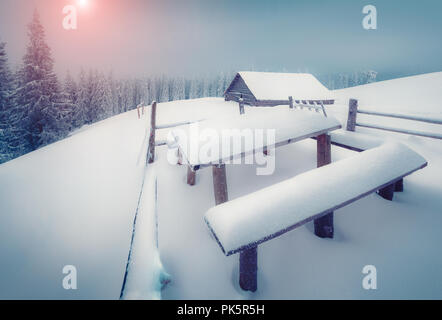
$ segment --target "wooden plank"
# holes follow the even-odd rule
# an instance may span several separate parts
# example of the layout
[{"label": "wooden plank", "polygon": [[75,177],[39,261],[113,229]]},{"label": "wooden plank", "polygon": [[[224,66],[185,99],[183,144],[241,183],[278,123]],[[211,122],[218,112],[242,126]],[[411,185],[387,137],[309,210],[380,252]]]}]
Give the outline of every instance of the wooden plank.
[{"label": "wooden plank", "polygon": [[[321,167],[327,165],[331,163],[331,139],[330,135],[323,134],[317,137],[317,167]],[[333,211],[329,211],[326,215],[314,220],[315,235],[321,238],[333,238],[334,231],[333,220]],[[327,192],[327,190],[317,190],[320,192]],[[325,176],[324,179],[328,179]]]},{"label": "wooden plank", "polygon": [[361,149],[351,146],[339,143],[332,141],[331,140],[331,144],[336,146],[344,148],[350,150],[358,152],[361,152],[365,150]]},{"label": "wooden plank", "polygon": [[149,140],[149,145],[148,150],[147,161],[149,164],[154,162],[155,156],[155,139],[156,119],[156,112],[157,104],[155,101],[152,103],[151,116],[151,126]]},{"label": "wooden plank", "polygon": [[397,118],[416,121],[429,123],[436,124],[442,124],[442,119],[434,119],[426,117],[422,117],[413,115],[400,114],[392,113],[388,113],[373,111],[360,109],[359,108],[358,113],[377,116],[388,117]]},{"label": "wooden plank", "polygon": [[215,204],[218,205],[220,204],[228,201],[227,181],[226,178],[226,169],[225,164],[220,164],[222,165],[213,165],[212,167],[213,183],[215,200]]},{"label": "wooden plank", "polygon": [[[331,141],[331,145],[333,145],[347,149],[352,151],[361,152],[365,150],[363,149],[357,148],[353,146],[348,145],[339,143],[332,140]],[[317,140],[317,137],[313,137],[310,139]]]},{"label": "wooden plank", "polygon": [[411,130],[400,129],[386,126],[374,125],[373,124],[361,123],[357,122],[355,126],[376,129],[393,132],[412,135],[420,136],[430,138],[438,139],[442,139],[442,134],[426,132]]},{"label": "wooden plank", "polygon": [[255,105],[258,106],[271,106],[286,105],[290,105],[289,100],[257,100]]},{"label": "wooden plank", "polygon": [[349,107],[347,123],[347,131],[355,131],[356,120],[357,114],[358,104],[358,100],[354,99],[350,99],[349,102]]}]

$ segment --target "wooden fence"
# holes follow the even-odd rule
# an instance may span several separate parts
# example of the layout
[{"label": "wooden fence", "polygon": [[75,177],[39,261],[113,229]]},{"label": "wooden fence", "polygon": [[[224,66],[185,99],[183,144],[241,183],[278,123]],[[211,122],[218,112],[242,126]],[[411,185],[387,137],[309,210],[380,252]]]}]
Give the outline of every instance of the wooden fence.
[{"label": "wooden fence", "polygon": [[411,115],[392,113],[388,113],[358,109],[358,100],[354,99],[350,99],[349,104],[347,127],[347,131],[355,131],[356,126],[361,127],[381,130],[412,135],[425,137],[437,139],[442,139],[442,134],[432,132],[428,132],[416,130],[412,130],[392,127],[381,125],[362,122],[357,122],[357,114],[363,114],[375,116],[394,118],[428,123],[442,125],[442,119],[437,119],[426,117]]}]

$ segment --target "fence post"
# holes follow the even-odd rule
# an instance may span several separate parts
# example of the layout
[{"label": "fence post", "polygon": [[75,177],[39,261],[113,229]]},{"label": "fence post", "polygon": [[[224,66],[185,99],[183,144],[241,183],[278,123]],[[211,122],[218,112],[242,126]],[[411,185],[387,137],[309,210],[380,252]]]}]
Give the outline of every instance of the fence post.
[{"label": "fence post", "polygon": [[240,275],[239,284],[242,290],[254,292],[257,290],[257,273],[258,269],[257,256],[257,246],[240,252],[240,271],[239,269]]},{"label": "fence post", "polygon": [[151,115],[151,124],[149,142],[147,159],[148,163],[153,163],[155,158],[155,138],[156,118],[156,112],[157,102],[154,101],[152,104]]},{"label": "fence post", "polygon": [[356,123],[357,112],[358,104],[358,100],[354,99],[350,99],[349,102],[349,107],[347,123],[347,131],[355,131]]},{"label": "fence post", "polygon": [[292,109],[294,108],[293,99],[292,95],[291,97],[290,95],[288,99],[289,99],[289,108]]},{"label": "fence post", "polygon": [[[329,134],[323,134],[317,137],[317,167],[321,167],[331,163],[331,139]],[[315,235],[322,238],[333,238],[334,231],[333,222],[333,211],[332,211],[321,217],[314,220]],[[328,179],[325,176],[324,179]],[[323,192],[327,192],[324,189]]]},{"label": "fence post", "polygon": [[244,103],[243,98],[239,98],[239,107],[240,113],[241,115],[245,113],[244,110]]}]

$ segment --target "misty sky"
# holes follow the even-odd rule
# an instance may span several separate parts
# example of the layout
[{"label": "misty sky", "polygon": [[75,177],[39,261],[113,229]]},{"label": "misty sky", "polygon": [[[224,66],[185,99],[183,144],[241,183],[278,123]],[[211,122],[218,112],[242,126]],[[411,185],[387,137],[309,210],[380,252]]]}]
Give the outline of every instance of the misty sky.
[{"label": "misty sky", "polygon": [[[67,31],[62,28],[62,8],[75,0],[0,0],[0,41],[6,41],[11,64],[15,66],[20,62],[27,44],[26,28],[35,7],[39,11],[56,64],[56,71],[63,74],[68,69],[75,72],[82,68],[94,67],[105,71],[113,69],[115,73],[125,75],[160,74],[177,74],[189,76],[196,74],[240,70],[251,70],[329,73],[371,69],[382,72],[403,73],[442,71],[442,18],[442,0],[401,1],[397,0],[286,0],[89,0],[90,5],[79,10],[78,31]],[[363,18],[362,7],[368,4],[376,5],[378,12],[378,30],[363,30],[361,23]]]}]

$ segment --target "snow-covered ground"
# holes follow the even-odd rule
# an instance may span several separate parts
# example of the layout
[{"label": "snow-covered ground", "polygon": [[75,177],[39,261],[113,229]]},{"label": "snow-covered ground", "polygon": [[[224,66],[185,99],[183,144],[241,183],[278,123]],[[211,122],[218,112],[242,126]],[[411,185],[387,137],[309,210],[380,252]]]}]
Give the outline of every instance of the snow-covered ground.
[{"label": "snow-covered ground", "polygon": [[[159,246],[162,264],[173,280],[162,293],[162,299],[230,299],[379,298],[442,298],[442,258],[440,254],[442,218],[442,141],[358,128],[357,131],[399,140],[418,152],[429,161],[428,167],[406,178],[404,193],[395,193],[395,201],[389,202],[373,194],[335,212],[335,240],[326,240],[315,237],[311,223],[261,245],[258,251],[259,270],[258,291],[253,294],[243,293],[238,286],[238,255],[225,257],[209,232],[203,218],[206,211],[214,205],[211,169],[198,170],[196,185],[191,187],[186,184],[186,167],[168,164],[165,146],[157,148]],[[129,251],[133,222],[144,172],[143,167],[149,112],[139,121],[135,110],[96,124],[57,143],[0,166],[0,298],[104,298],[115,299],[119,297]],[[336,91],[341,105],[327,107],[327,111],[345,121],[347,98],[359,98],[360,107],[431,116],[441,116],[442,72],[382,82]],[[276,170],[272,176],[257,176],[254,165],[228,165],[227,172],[229,198],[234,199],[316,167],[316,142],[311,139],[276,149]],[[217,98],[198,99],[158,104],[158,124],[183,121],[226,117],[239,113],[238,104]],[[365,291],[362,287],[362,268],[368,264],[376,266],[378,274],[378,290]],[[78,290],[63,290],[63,265],[76,265],[78,272]],[[352,156],[355,152],[332,147],[332,161]],[[414,124],[421,130],[440,132],[441,126],[426,124]],[[387,119],[389,125],[410,127],[409,120]],[[246,107],[246,113],[266,112],[271,116],[272,108],[252,109]],[[170,128],[158,131],[158,140],[165,139]]]},{"label": "snow-covered ground", "polygon": [[[0,298],[55,298],[66,299],[77,298],[92,299],[96,298],[115,299],[119,297],[125,271],[131,232],[144,170],[140,152],[145,142],[147,120],[137,120],[136,111],[120,115],[94,125],[63,140],[0,166]],[[64,290],[62,286],[62,268],[66,265],[75,265],[78,273],[78,290]]]}]

